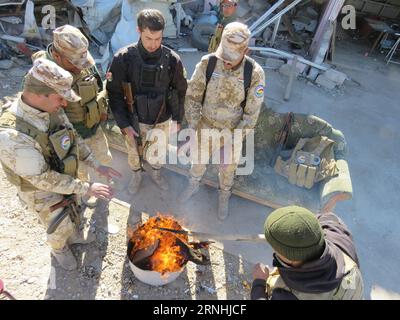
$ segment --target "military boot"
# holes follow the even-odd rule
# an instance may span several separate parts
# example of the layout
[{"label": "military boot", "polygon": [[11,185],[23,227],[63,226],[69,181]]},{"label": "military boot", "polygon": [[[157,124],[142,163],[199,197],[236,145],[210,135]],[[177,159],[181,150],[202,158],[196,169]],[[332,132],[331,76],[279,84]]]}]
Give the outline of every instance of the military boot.
[{"label": "military boot", "polygon": [[52,249],[51,253],[55,258],[62,268],[69,271],[77,269],[78,264],[77,263],[76,259],[73,254],[68,245],[65,245],[65,247],[59,250]]},{"label": "military boot", "polygon": [[153,169],[153,168],[149,170],[149,173],[151,178],[158,187],[163,190],[168,190],[168,184],[164,178],[161,174],[161,170],[159,169]]},{"label": "military boot", "polygon": [[229,211],[229,200],[231,195],[231,191],[219,190],[219,196],[218,211],[217,215],[218,219],[223,220],[224,220],[228,217]]},{"label": "military boot", "polygon": [[133,195],[137,193],[139,189],[142,179],[142,171],[138,170],[137,171],[133,171],[131,180],[128,187],[128,192]]},{"label": "military boot", "polygon": [[81,231],[75,230],[73,234],[69,237],[68,242],[69,245],[76,244],[88,244],[96,240],[96,235],[88,230],[79,230]]},{"label": "military boot", "polygon": [[190,178],[187,186],[182,195],[179,197],[178,202],[180,203],[184,203],[190,199],[194,194],[198,192],[200,184],[200,181],[196,179],[192,178]]}]

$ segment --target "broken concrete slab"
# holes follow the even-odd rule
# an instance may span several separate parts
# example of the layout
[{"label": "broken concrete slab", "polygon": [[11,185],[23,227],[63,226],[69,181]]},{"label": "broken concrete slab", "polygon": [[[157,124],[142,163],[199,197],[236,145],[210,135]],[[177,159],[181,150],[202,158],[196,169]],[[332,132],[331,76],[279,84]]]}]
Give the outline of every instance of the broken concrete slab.
[{"label": "broken concrete slab", "polygon": [[321,74],[317,77],[316,82],[318,85],[330,90],[334,89],[337,85],[336,83],[327,78],[324,74]]},{"label": "broken concrete slab", "polygon": [[286,63],[283,60],[274,58],[267,58],[265,62],[265,66],[269,69],[277,70],[278,69],[283,65]]},{"label": "broken concrete slab", "polygon": [[347,78],[347,75],[341,72],[334,69],[330,69],[326,71],[325,70],[324,76],[329,80],[337,84],[338,85],[342,85]]},{"label": "broken concrete slab", "polygon": [[11,60],[6,59],[4,60],[0,60],[0,69],[4,70],[8,70],[9,69],[13,66],[14,62]]}]

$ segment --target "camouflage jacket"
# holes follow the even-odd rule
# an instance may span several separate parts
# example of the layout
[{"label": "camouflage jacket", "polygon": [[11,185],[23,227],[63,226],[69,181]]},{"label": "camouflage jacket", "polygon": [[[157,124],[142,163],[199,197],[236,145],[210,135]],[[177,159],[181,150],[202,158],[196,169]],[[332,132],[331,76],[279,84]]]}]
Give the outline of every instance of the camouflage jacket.
[{"label": "camouflage jacket", "polygon": [[[89,184],[66,174],[62,174],[50,169],[42,153],[40,145],[31,137],[12,129],[0,128],[0,161],[12,170],[18,175],[42,191],[31,191],[34,193],[41,193],[41,198],[51,198],[51,194],[85,194],[88,190]],[[20,96],[11,106],[9,111],[21,118],[41,131],[47,132],[50,124],[49,114],[31,107],[22,101]],[[92,153],[90,149],[78,135],[79,160],[84,161],[89,167],[96,168],[100,165]],[[61,121],[70,126],[69,120],[62,109],[59,113]],[[19,194],[24,193],[19,190]]]},{"label": "camouflage jacket", "polygon": [[202,57],[201,61],[197,64],[195,70],[189,83],[185,103],[185,112],[189,127],[196,128],[200,119],[206,122],[213,127],[219,129],[253,129],[256,124],[264,98],[265,75],[263,70],[259,64],[255,62],[254,64],[251,83],[244,108],[242,108],[241,103],[244,99],[245,95],[244,88],[244,61],[234,70],[225,70],[223,62],[219,59],[217,60],[216,67],[208,84],[203,106],[202,103],[203,94],[206,88],[206,70],[210,54]]}]

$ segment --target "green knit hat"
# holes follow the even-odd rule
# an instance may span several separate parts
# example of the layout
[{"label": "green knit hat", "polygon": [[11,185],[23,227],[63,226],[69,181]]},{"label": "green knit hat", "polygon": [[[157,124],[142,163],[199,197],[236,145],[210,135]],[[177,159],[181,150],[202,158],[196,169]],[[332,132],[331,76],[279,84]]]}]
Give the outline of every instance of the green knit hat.
[{"label": "green knit hat", "polygon": [[315,259],[321,255],[325,245],[324,233],[315,215],[307,209],[296,206],[288,206],[276,210],[271,213],[266,220],[264,226],[266,240],[276,252],[288,259],[294,261],[307,261]]}]

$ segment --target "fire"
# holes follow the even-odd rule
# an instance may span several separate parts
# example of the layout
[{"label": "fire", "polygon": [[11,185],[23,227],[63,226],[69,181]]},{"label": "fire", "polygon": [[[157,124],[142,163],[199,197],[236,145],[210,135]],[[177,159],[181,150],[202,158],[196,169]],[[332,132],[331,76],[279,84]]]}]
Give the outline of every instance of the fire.
[{"label": "fire", "polygon": [[188,236],[183,234],[174,234],[170,232],[157,229],[158,227],[179,230],[183,230],[179,223],[171,216],[163,215],[157,212],[157,216],[151,218],[131,233],[130,241],[131,241],[133,245],[130,254],[131,259],[138,251],[147,249],[153,245],[159,239],[159,243],[157,248],[149,258],[149,269],[163,274],[167,272],[173,272],[180,271],[187,260],[181,253],[182,248],[177,243],[177,238],[185,242],[188,242]]}]

